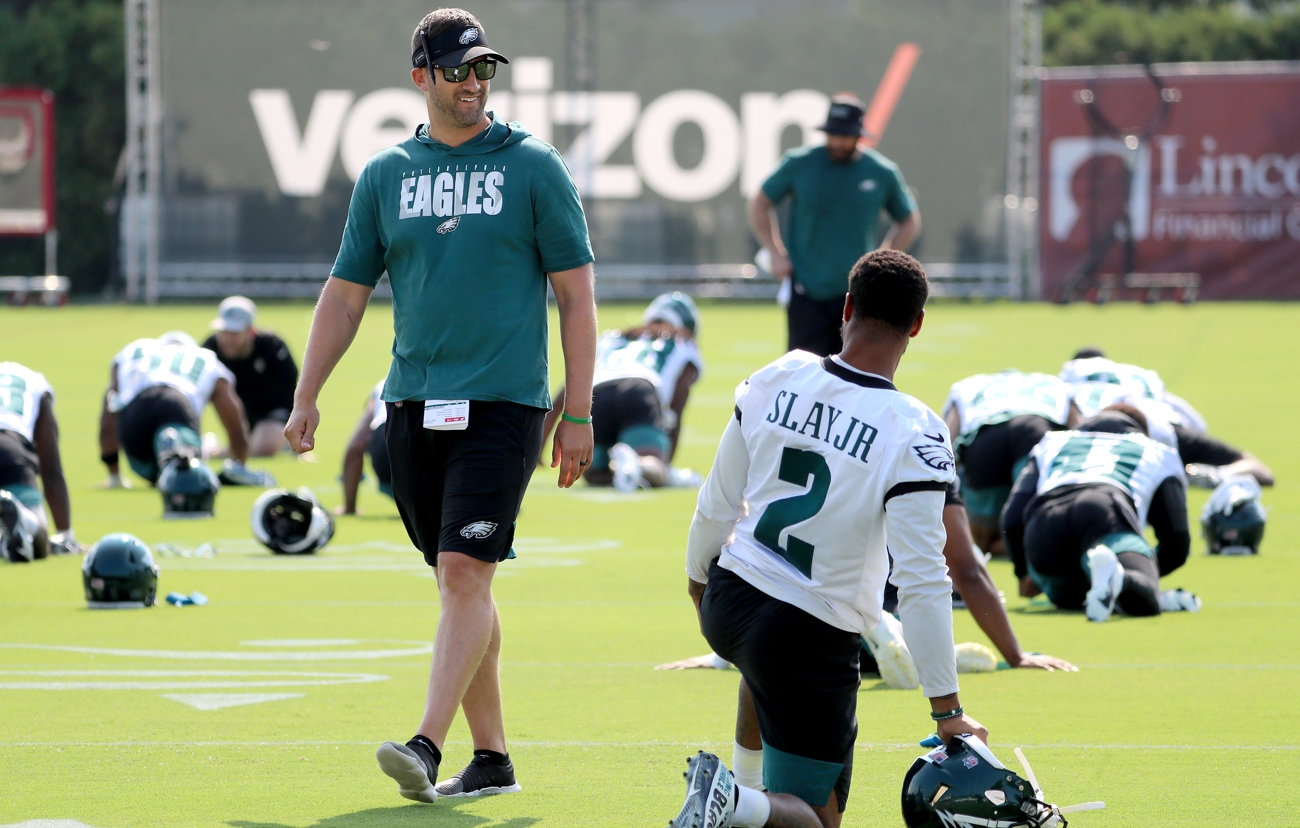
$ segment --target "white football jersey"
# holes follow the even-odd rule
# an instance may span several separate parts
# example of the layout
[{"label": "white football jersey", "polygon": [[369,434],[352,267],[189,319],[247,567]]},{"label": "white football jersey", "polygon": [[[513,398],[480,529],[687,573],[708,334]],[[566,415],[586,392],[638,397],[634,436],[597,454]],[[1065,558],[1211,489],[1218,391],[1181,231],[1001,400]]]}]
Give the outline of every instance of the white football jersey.
[{"label": "white football jersey", "polygon": [[737,572],[761,590],[800,607],[842,629],[863,632],[879,623],[882,595],[889,568],[884,508],[891,496],[918,488],[943,491],[954,478],[952,454],[946,426],[932,411],[880,378],[856,374],[875,384],[863,386],[843,377],[857,373],[835,362],[830,370],[814,355],[796,350],[756,373],[736,391],[740,424],[749,456],[749,472],[743,495],[749,511],[735,526],[734,542],[722,550],[720,565]]},{"label": "white football jersey", "polygon": [[1062,380],[1072,385],[1087,383],[1100,383],[1121,386],[1131,392],[1140,393],[1144,396],[1155,399],[1161,399],[1164,393],[1164,384],[1157,372],[1134,365],[1115,362],[1103,356],[1072,360],[1065,363],[1059,375]]},{"label": "white football jersey", "polygon": [[643,378],[649,380],[655,387],[662,406],[667,409],[670,405],[680,377],[688,365],[694,365],[701,377],[703,373],[703,363],[695,339],[685,337],[655,338],[647,334],[635,339],[628,339],[616,330],[602,335],[597,345],[594,385],[609,381],[631,378]]},{"label": "white football jersey", "polygon": [[115,356],[114,361],[117,371],[118,403],[123,408],[145,389],[160,385],[166,385],[181,391],[189,401],[197,415],[201,415],[213,392],[217,381],[224,378],[233,385],[236,379],[211,350],[177,343],[164,343],[154,339],[143,338],[130,343]]},{"label": "white football jersey", "polygon": [[42,396],[48,392],[53,398],[53,388],[42,374],[15,362],[0,362],[0,430],[8,430],[20,434],[29,442],[34,442],[34,431]]},{"label": "white football jersey", "polygon": [[1072,485],[1106,485],[1119,488],[1131,498],[1137,510],[1140,521],[1145,524],[1154,493],[1167,478],[1174,477],[1186,485],[1184,466],[1176,450],[1140,434],[1122,434],[1070,431],[1048,433],[1031,452],[1031,457],[1036,461],[1039,475],[1036,493],[1040,495],[1057,488]]},{"label": "white football jersey", "polygon": [[955,408],[960,418],[960,438],[964,440],[978,431],[980,427],[1005,422],[1019,416],[1038,415],[1060,426],[1067,425],[1071,398],[1071,387],[1059,378],[1044,374],[1008,371],[1000,373],[975,375],[953,384],[944,407],[944,415]]},{"label": "white football jersey", "polygon": [[382,395],[386,380],[381,380],[372,391],[371,398],[373,402],[373,412],[369,427],[372,431],[385,424],[387,415],[386,409],[386,405],[382,398]]}]

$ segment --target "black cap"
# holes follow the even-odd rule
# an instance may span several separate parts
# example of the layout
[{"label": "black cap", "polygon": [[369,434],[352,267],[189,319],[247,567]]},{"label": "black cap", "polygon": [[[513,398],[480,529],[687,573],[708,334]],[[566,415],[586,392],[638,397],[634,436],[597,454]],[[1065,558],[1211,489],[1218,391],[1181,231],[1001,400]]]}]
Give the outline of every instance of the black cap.
[{"label": "black cap", "polygon": [[422,46],[414,50],[412,57],[413,67],[418,68],[426,64],[426,54],[435,67],[457,67],[484,57],[491,57],[503,63],[509,63],[507,58],[491,49],[488,44],[482,29],[476,26],[460,26],[450,28],[432,37],[420,34]]},{"label": "black cap", "polygon": [[860,100],[849,96],[837,96],[832,98],[826,122],[817,128],[829,134],[861,136],[867,134],[863,124],[865,110]]}]

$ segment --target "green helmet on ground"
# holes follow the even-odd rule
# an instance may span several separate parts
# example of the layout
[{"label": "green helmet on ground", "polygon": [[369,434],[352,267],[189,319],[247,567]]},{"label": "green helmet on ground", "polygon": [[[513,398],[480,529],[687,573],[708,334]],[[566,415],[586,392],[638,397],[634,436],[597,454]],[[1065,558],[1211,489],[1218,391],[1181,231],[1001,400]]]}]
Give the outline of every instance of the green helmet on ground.
[{"label": "green helmet on ground", "polygon": [[693,337],[698,333],[699,317],[698,309],[691,297],[683,293],[675,291],[671,293],[661,294],[652,301],[643,313],[643,323],[648,324],[655,321],[663,321],[688,331]]},{"label": "green helmet on ground", "polygon": [[126,533],[115,533],[103,537],[88,550],[83,560],[82,571],[85,595],[88,606],[93,609],[118,608],[142,608],[152,606],[155,602],[159,569],[148,546],[138,538]]}]

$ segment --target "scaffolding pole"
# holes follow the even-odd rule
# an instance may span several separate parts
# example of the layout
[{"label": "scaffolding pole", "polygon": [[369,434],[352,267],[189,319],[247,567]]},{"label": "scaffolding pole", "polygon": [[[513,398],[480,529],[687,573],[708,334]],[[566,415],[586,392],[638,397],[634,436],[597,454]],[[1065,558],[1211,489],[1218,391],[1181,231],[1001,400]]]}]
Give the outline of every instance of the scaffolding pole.
[{"label": "scaffolding pole", "polygon": [[127,147],[126,196],[121,217],[123,270],[128,300],[156,304],[158,296],[161,196],[161,141],[162,111],[159,57],[159,0],[127,0],[125,7],[125,33],[127,57]]},{"label": "scaffolding pole", "polygon": [[1010,0],[1010,96],[1007,171],[1007,183],[1004,198],[1006,244],[1012,289],[1023,300],[1042,298],[1038,251],[1039,135],[1040,112],[1039,73],[1041,65],[1041,11],[1038,0]]}]

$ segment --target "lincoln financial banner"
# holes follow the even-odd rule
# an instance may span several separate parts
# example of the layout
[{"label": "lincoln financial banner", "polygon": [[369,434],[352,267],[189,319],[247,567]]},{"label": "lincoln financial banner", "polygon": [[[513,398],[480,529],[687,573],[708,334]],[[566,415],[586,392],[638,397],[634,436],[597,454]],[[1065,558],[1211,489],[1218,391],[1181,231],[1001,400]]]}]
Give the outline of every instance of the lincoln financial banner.
[{"label": "lincoln financial banner", "polygon": [[[1134,273],[1197,273],[1202,298],[1300,298],[1300,63],[1224,63],[1155,66],[1165,98],[1139,67],[1110,67],[1101,74],[1091,68],[1050,70],[1043,83],[1041,241],[1044,298],[1058,298],[1067,277],[1094,244],[1100,253],[1108,238],[1116,238],[1098,262],[1097,273],[1119,273],[1123,268],[1123,238],[1130,233],[1134,243]],[[1114,233],[1115,223],[1127,215],[1127,228]]]},{"label": "lincoln financial banner", "polygon": [[[818,141],[830,94],[850,90],[867,102],[882,133],[878,149],[897,162],[920,203],[925,225],[918,253],[928,261],[987,261],[997,257],[1006,136],[1007,7],[1001,0],[708,0],[608,0],[596,3],[591,58],[595,83],[575,92],[565,5],[561,0],[481,0],[468,4],[482,22],[492,46],[512,58],[491,83],[488,108],[557,146],[573,171],[584,197],[598,262],[648,264],[746,262],[756,250],[747,226],[745,203],[787,148]],[[353,183],[372,154],[410,136],[427,118],[424,101],[409,79],[411,30],[431,6],[400,0],[162,1],[165,189],[162,256],[164,263],[330,262],[336,254]]]}]

